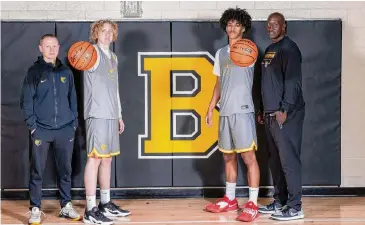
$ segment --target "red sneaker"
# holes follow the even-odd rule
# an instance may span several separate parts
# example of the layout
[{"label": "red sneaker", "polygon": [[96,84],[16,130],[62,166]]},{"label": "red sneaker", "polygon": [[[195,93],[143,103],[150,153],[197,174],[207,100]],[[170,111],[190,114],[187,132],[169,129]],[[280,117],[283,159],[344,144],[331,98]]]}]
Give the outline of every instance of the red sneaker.
[{"label": "red sneaker", "polygon": [[249,202],[247,202],[243,207],[243,213],[237,217],[237,221],[238,220],[245,222],[250,222],[252,221],[259,216],[258,211],[258,206],[257,206],[251,201]]},{"label": "red sneaker", "polygon": [[224,196],[221,200],[220,198],[217,202],[206,206],[206,210],[213,213],[217,213],[230,211],[234,211],[238,210],[238,203],[236,197],[234,200],[230,201],[227,196]]}]

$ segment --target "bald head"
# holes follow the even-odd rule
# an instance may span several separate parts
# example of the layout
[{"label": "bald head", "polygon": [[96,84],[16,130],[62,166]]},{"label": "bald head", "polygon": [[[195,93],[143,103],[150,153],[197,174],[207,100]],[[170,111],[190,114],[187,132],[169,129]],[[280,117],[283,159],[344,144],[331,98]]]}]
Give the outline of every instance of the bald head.
[{"label": "bald head", "polygon": [[269,35],[270,39],[272,39],[273,42],[276,42],[280,40],[285,36],[286,30],[286,22],[285,18],[282,13],[277,12],[273,12],[275,13],[270,14],[267,20],[267,31]]},{"label": "bald head", "polygon": [[285,19],[284,15],[278,12],[273,12],[275,13],[271,13],[268,18],[267,20],[269,21],[272,17],[274,17],[278,19],[278,21],[279,21],[283,24],[285,23]]}]

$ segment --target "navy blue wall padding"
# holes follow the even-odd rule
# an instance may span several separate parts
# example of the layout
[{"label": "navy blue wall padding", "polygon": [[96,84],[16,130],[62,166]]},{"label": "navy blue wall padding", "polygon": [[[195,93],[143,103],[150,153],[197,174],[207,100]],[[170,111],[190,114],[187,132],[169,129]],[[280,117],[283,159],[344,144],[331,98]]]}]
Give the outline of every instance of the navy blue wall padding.
[{"label": "navy blue wall padding", "polygon": [[[182,52],[205,51],[214,56],[216,51],[228,43],[224,32],[216,22],[118,22],[119,34],[118,39],[112,47],[118,57],[119,87],[126,129],[120,139],[121,155],[113,158],[111,186],[117,188],[166,187],[208,187],[225,185],[224,164],[221,154],[218,150],[207,159],[138,159],[138,135],[144,132],[145,120],[144,110],[145,100],[145,88],[144,79],[138,75],[138,52]],[[303,56],[303,90],[306,106],[302,148],[303,174],[303,185],[312,186],[341,185],[341,76],[342,28],[341,21],[288,21],[288,35],[298,44]],[[24,122],[19,105],[20,90],[26,72],[40,54],[38,49],[39,39],[44,33],[53,33],[57,35],[61,46],[59,56],[62,61],[68,64],[66,58],[69,47],[76,41],[89,41],[90,22],[2,22],[1,41],[1,169],[1,189],[28,188],[29,172],[29,132]],[[72,185],[75,189],[84,187],[83,177],[86,161],[85,128],[83,119],[82,84],[82,75],[80,71],[73,70],[77,93],[80,124],[76,132],[74,153],[72,162],[73,168]],[[256,105],[260,97],[260,63],[265,49],[270,43],[265,27],[265,21],[254,21],[252,31],[245,36],[257,44],[260,53],[258,63],[255,68],[254,99]],[[261,186],[272,185],[268,163],[263,126],[257,125],[259,148],[257,153],[261,174]],[[44,177],[44,188],[57,188],[57,178],[53,153],[50,152]],[[239,159],[239,168],[238,185],[247,185],[246,166]],[[189,87],[191,81],[182,79],[178,87]],[[205,115],[201,115],[201,126],[205,126],[204,119]],[[183,126],[180,120],[177,126]]]}]

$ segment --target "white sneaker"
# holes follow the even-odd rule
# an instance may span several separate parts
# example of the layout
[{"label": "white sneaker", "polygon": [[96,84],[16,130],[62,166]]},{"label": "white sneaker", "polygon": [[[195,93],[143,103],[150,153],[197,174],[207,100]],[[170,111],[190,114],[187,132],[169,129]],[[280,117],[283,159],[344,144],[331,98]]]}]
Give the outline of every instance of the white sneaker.
[{"label": "white sneaker", "polygon": [[38,207],[33,207],[31,211],[26,214],[30,213],[29,224],[33,225],[40,224],[41,222],[41,215],[42,211],[40,211]]},{"label": "white sneaker", "polygon": [[77,212],[73,207],[71,202],[68,202],[61,210],[59,214],[59,217],[69,219],[75,221],[81,220],[79,219],[81,218],[80,216]]}]

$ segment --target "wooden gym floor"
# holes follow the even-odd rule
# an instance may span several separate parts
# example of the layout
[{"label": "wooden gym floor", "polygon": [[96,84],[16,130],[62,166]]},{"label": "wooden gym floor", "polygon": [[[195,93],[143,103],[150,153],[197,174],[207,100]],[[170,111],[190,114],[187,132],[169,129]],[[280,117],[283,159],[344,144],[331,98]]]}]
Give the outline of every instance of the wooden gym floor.
[{"label": "wooden gym floor", "polygon": [[[212,225],[226,225],[243,223],[235,220],[239,212],[234,212],[214,214],[203,211],[204,206],[215,199],[209,199],[197,198],[195,199],[174,199],[132,200],[115,200],[116,203],[126,209],[131,210],[132,214],[128,217],[115,219],[113,224],[145,224],[168,225],[199,225],[203,224]],[[335,225],[365,225],[365,197],[303,197],[305,220],[283,222],[271,220],[268,215],[262,215],[253,222],[248,224],[262,225],[275,224],[288,224]],[[1,201],[1,224],[27,224],[28,215],[24,215],[28,212],[29,201],[7,201]],[[48,217],[42,216],[42,224],[47,225],[60,224],[73,225],[78,225],[83,224],[82,221],[74,222],[58,218],[59,204],[57,200],[43,200],[43,211]],[[85,201],[73,201],[73,204],[81,215],[84,213]],[[264,204],[270,202],[270,198],[259,199],[259,204]],[[244,203],[247,199],[239,199],[240,204]]]}]

